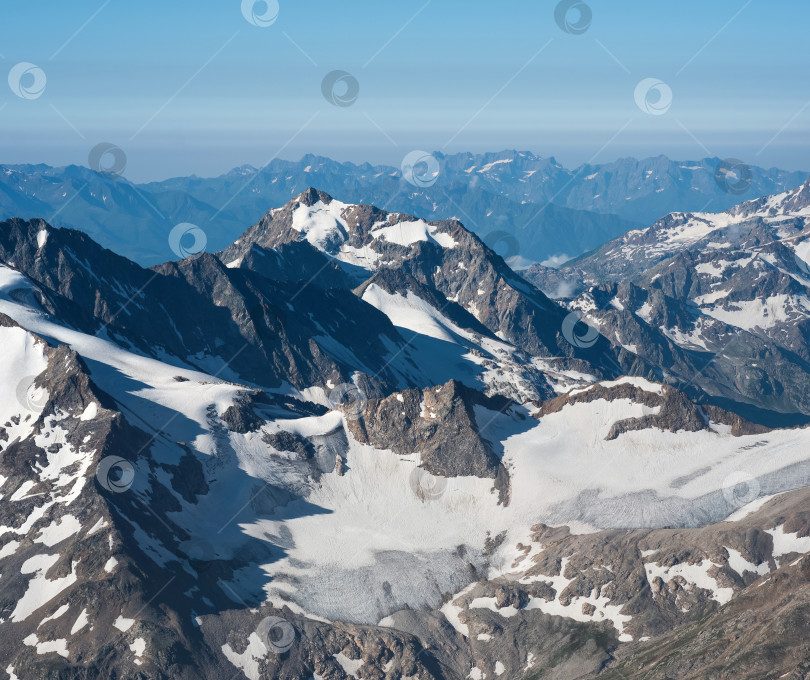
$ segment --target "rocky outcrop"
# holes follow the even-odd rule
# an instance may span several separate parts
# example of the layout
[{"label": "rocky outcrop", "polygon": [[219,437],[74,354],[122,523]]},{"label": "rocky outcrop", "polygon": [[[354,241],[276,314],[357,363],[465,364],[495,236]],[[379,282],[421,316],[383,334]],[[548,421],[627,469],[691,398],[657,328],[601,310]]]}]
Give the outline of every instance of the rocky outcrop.
[{"label": "rocky outcrop", "polygon": [[759,510],[742,519],[689,530],[614,531],[575,535],[567,529],[536,525],[532,538],[535,556],[504,565],[508,575],[480,581],[450,601],[464,627],[476,666],[487,674],[495,669],[497,658],[508,677],[531,678],[653,678],[664,680],[689,672],[701,677],[789,677],[808,649],[803,632],[808,585],[805,552],[791,552],[773,539],[774,533],[806,538],[810,531],[806,488],[774,499]]},{"label": "rocky outcrop", "polygon": [[258,430],[263,425],[265,421],[257,415],[254,406],[258,398],[264,395],[262,393],[258,394],[252,393],[245,393],[235,399],[233,404],[228,407],[220,416],[223,421],[228,427],[232,431],[242,434]]},{"label": "rocky outcrop", "polygon": [[472,475],[480,477],[495,478],[502,473],[499,460],[488,440],[480,434],[475,412],[475,406],[495,412],[508,408],[510,403],[506,399],[487,398],[455,381],[451,381],[442,386],[420,390],[407,390],[382,399],[371,399],[357,419],[348,419],[348,428],[356,440],[383,449],[390,449],[399,454],[420,453],[420,466],[432,474],[447,477]]},{"label": "rocky outcrop", "polygon": [[671,387],[645,383],[634,383],[630,378],[625,381],[609,384],[598,383],[592,386],[563,395],[539,404],[534,416],[539,417],[560,411],[567,406],[600,400],[611,401],[626,399],[657,411],[640,417],[620,420],[612,425],[605,439],[614,440],[624,432],[653,429],[675,432],[713,431],[713,425],[727,425],[734,436],[769,432],[770,428],[749,422],[740,416],[715,406],[702,406],[694,403],[683,393]]}]

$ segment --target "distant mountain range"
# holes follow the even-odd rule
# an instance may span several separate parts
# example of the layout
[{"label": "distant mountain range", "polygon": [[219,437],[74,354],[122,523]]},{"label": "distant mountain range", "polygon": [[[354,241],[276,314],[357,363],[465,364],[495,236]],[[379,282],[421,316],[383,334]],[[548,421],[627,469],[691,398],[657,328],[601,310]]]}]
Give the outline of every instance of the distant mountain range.
[{"label": "distant mountain range", "polygon": [[679,163],[662,156],[640,160],[630,158],[568,170],[551,158],[543,158],[528,152],[505,151],[496,153],[444,155],[440,153],[415,157],[417,169],[344,163],[309,154],[299,161],[274,160],[260,170],[246,165],[215,178],[183,177],[139,185],[77,166],[54,168],[44,165],[0,166],[0,217],[44,218],[54,225],[81,229],[102,245],[145,266],[156,264],[180,256],[170,248],[169,234],[178,223],[194,224],[204,233],[209,252],[227,247],[248,224],[256,223],[270,206],[283,204],[312,185],[350,202],[379,205],[387,210],[438,220],[457,218],[491,245],[517,269],[535,262],[560,263],[675,210],[725,210],[740,201],[795,188],[808,178],[808,173],[746,167],[741,170],[717,158]]}]

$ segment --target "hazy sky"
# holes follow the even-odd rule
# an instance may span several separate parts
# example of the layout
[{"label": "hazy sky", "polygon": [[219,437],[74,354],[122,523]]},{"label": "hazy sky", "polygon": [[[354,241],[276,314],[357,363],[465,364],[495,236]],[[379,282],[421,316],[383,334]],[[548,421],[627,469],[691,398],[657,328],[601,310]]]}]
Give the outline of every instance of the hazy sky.
[{"label": "hazy sky", "polygon": [[[0,163],[87,164],[88,151],[98,142],[114,142],[128,155],[127,178],[136,181],[186,174],[213,175],[244,163],[260,166],[276,155],[293,160],[310,151],[342,160],[398,163],[413,148],[449,152],[515,148],[555,157],[565,165],[665,154],[684,160],[707,156],[738,157],[750,164],[809,170],[810,53],[805,46],[810,7],[806,1],[724,0],[588,0],[584,15],[570,9],[568,33],[555,20],[556,1],[501,0],[497,2],[450,0],[365,1],[281,0],[275,22],[262,0],[249,11],[250,0],[94,1],[2,0],[1,63],[13,82],[0,93]],[[345,70],[360,88],[357,98],[350,106],[334,106],[322,94],[322,79],[334,70]],[[670,90],[672,103],[661,116],[642,111],[635,97],[637,84],[649,77],[665,84],[639,100],[665,109]],[[13,68],[22,61],[37,66],[47,81],[40,97],[41,73]],[[345,79],[328,92],[352,96]]]}]

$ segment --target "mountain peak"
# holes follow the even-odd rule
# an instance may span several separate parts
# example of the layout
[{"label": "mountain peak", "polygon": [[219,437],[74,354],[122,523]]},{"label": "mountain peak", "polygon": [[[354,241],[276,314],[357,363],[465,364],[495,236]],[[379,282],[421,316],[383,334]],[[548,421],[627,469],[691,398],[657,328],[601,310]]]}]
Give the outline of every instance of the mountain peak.
[{"label": "mountain peak", "polygon": [[327,205],[334,200],[330,195],[311,186],[310,186],[290,201],[290,204],[299,203],[306,206],[311,207],[321,202]]},{"label": "mountain peak", "polygon": [[388,213],[370,205],[344,203],[313,187],[308,187],[305,191],[292,199],[285,206],[270,211],[228,248],[220,253],[225,262],[235,262],[244,256],[254,244],[266,248],[274,248],[282,244],[305,240],[322,252],[339,261],[351,270],[373,271],[381,254],[378,250],[379,245],[385,243],[387,248],[412,246],[421,241],[431,242],[442,247],[454,247],[455,241],[451,233],[456,227],[454,222],[430,222],[400,213]]}]

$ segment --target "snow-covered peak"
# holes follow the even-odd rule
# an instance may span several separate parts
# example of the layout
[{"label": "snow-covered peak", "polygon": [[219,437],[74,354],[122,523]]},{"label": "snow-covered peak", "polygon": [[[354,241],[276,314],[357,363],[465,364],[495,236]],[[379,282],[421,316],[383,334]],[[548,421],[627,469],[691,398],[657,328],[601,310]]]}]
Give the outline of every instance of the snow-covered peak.
[{"label": "snow-covered peak", "polygon": [[454,249],[458,244],[456,236],[459,227],[451,223],[436,223],[399,213],[388,213],[369,205],[344,203],[319,190],[310,187],[281,208],[270,210],[260,222],[252,227],[218,256],[225,262],[237,266],[252,247],[273,248],[296,241],[304,241],[340,264],[350,272],[374,272],[382,263],[394,264],[408,256],[408,251],[422,243],[428,243],[444,249]]},{"label": "snow-covered peak", "polygon": [[321,200],[312,205],[302,202],[292,211],[292,228],[300,233],[304,239],[320,250],[330,253],[336,252],[349,236],[349,226],[343,218],[343,211],[349,206],[336,200],[326,203]]},{"label": "snow-covered peak", "polygon": [[585,281],[599,281],[620,276],[624,278],[642,274],[659,263],[684,252],[751,251],[760,252],[777,244],[796,250],[805,238],[805,227],[810,216],[810,181],[793,190],[744,202],[724,212],[673,212],[663,217],[646,229],[635,229],[614,240],[607,243],[594,254],[577,262],[576,267],[583,275]]},{"label": "snow-covered peak", "polygon": [[[351,213],[359,207],[341,202],[333,199],[327,202],[321,199],[312,205],[302,200],[292,211],[292,228],[314,247],[343,261],[357,263],[357,245],[348,243],[353,233],[357,233],[357,222],[350,223]],[[382,241],[402,246],[410,246],[419,242],[430,242],[445,248],[454,248],[457,244],[450,234],[440,232],[438,226],[421,219],[408,219],[403,216],[388,214],[384,219],[374,224],[362,245],[367,247],[375,241]],[[366,256],[365,268],[372,268],[377,258]]]},{"label": "snow-covered peak", "polygon": [[793,190],[745,202],[723,212],[672,213],[648,229],[634,232],[623,237],[630,238],[655,233],[658,241],[667,241],[675,245],[697,242],[714,231],[745,222],[760,219],[772,223],[790,219],[810,217],[810,180],[801,186]]}]

